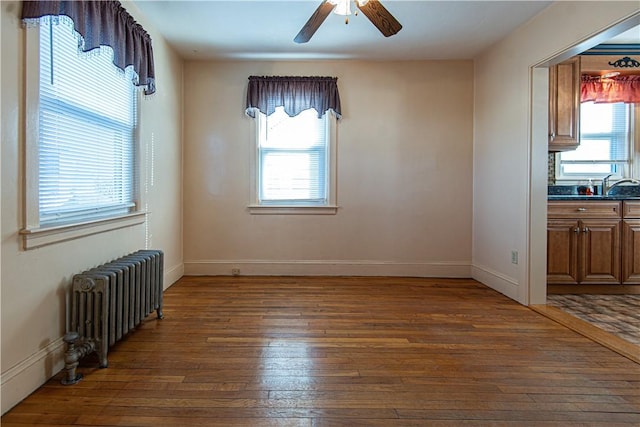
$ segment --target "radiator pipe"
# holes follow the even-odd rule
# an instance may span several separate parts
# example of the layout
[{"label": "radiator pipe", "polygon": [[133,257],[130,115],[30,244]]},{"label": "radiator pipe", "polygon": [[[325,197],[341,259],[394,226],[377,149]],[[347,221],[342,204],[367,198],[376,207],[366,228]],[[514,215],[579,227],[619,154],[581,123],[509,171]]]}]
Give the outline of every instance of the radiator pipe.
[{"label": "radiator pipe", "polygon": [[95,351],[95,344],[93,340],[87,340],[75,345],[79,338],[79,334],[76,332],[67,332],[63,339],[68,345],[67,351],[65,353],[65,364],[66,376],[60,381],[64,385],[72,385],[78,383],[83,378],[82,374],[76,372],[80,359],[91,352]]}]

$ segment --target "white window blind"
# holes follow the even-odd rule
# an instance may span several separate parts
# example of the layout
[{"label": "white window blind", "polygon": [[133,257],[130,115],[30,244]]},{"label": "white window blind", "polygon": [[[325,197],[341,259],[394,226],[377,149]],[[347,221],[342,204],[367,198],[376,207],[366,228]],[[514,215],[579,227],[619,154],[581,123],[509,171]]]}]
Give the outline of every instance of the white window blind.
[{"label": "white window blind", "polygon": [[321,206],[327,204],[328,146],[327,113],[320,120],[315,109],[306,110],[294,117],[289,117],[284,111],[282,107],[278,107],[275,112],[268,116],[258,113],[259,130],[258,147],[258,193],[259,203],[263,205],[314,205]]},{"label": "white window blind", "polygon": [[631,142],[631,109],[630,104],[621,103],[605,104],[595,104],[591,102],[581,104],[580,146],[576,150],[561,153],[560,158],[561,171],[559,177],[570,178],[600,178],[611,173],[621,176],[626,176],[630,162]]},{"label": "white window blind", "polygon": [[42,23],[40,27],[39,138],[39,225],[52,225],[77,222],[131,212],[134,208],[137,195],[137,179],[135,134],[136,126],[136,96],[131,73],[123,73],[112,64],[112,50],[107,47],[85,54],[78,54],[78,39],[69,20],[61,18],[59,24]]}]

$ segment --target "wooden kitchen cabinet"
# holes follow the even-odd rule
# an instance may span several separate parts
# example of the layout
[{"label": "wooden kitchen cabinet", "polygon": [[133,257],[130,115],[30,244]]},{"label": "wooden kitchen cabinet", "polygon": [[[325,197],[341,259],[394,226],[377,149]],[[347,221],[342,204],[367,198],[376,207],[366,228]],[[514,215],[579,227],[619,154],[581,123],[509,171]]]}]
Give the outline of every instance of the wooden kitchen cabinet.
[{"label": "wooden kitchen cabinet", "polygon": [[583,245],[579,254],[583,258],[578,262],[579,272],[579,283],[586,284],[620,284],[621,278],[621,265],[620,220],[604,219],[600,220],[596,219],[586,220],[580,220],[581,225],[579,245]]},{"label": "wooden kitchen cabinet", "polygon": [[580,106],[580,57],[577,56],[549,68],[549,134],[548,151],[553,152],[575,150],[579,144]]},{"label": "wooden kitchen cabinet", "polygon": [[626,285],[636,285],[640,284],[640,201],[624,201],[623,206],[622,241],[623,248],[622,271],[622,283]]},{"label": "wooden kitchen cabinet", "polygon": [[547,229],[547,283],[552,284],[577,284],[579,280],[578,273],[578,236],[580,224],[578,220],[556,219],[549,219]]},{"label": "wooden kitchen cabinet", "polygon": [[621,279],[621,228],[620,202],[583,201],[579,202],[568,201],[549,201],[547,239],[547,284],[621,284]]}]

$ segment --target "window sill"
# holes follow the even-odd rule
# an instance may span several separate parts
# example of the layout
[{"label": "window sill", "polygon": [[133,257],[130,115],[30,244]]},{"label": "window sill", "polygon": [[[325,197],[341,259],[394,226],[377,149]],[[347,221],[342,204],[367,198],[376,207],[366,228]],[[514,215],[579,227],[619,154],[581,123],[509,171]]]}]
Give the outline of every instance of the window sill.
[{"label": "window sill", "polygon": [[144,223],[146,218],[146,212],[137,212],[131,214],[74,224],[20,230],[20,234],[23,239],[23,248],[27,250],[65,241],[71,240],[91,235],[136,225]]},{"label": "window sill", "polygon": [[328,206],[275,206],[253,205],[249,205],[248,208],[250,214],[255,215],[335,215],[339,207],[334,205]]}]

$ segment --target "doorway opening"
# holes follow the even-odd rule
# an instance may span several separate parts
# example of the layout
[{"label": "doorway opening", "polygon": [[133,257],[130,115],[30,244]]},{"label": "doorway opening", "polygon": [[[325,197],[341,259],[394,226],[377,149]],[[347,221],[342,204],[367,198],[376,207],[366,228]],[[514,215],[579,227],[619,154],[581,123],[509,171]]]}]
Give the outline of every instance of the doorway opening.
[{"label": "doorway opening", "polygon": [[[631,30],[635,27],[640,35],[640,14],[634,16],[605,30],[598,35],[569,49],[561,54],[542,63],[532,67],[532,145],[530,149],[531,169],[529,239],[530,268],[529,273],[529,302],[532,308],[575,330],[599,342],[608,346],[621,353],[638,354],[638,344],[628,337],[624,339],[614,333],[614,327],[607,327],[603,322],[599,325],[580,318],[567,307],[569,299],[565,298],[561,303],[548,298],[547,285],[547,240],[546,236],[547,222],[547,194],[550,170],[549,165],[549,155],[547,151],[548,133],[548,115],[549,67],[564,61],[597,45],[605,43],[613,38]],[[627,306],[625,304],[602,304],[599,308],[592,299],[591,304],[584,306],[591,308],[596,318],[616,318],[615,307]],[[625,334],[629,332],[623,327]],[[593,330],[598,332],[593,336]],[[640,45],[640,38],[636,43]],[[601,310],[597,312],[595,307]]]}]

